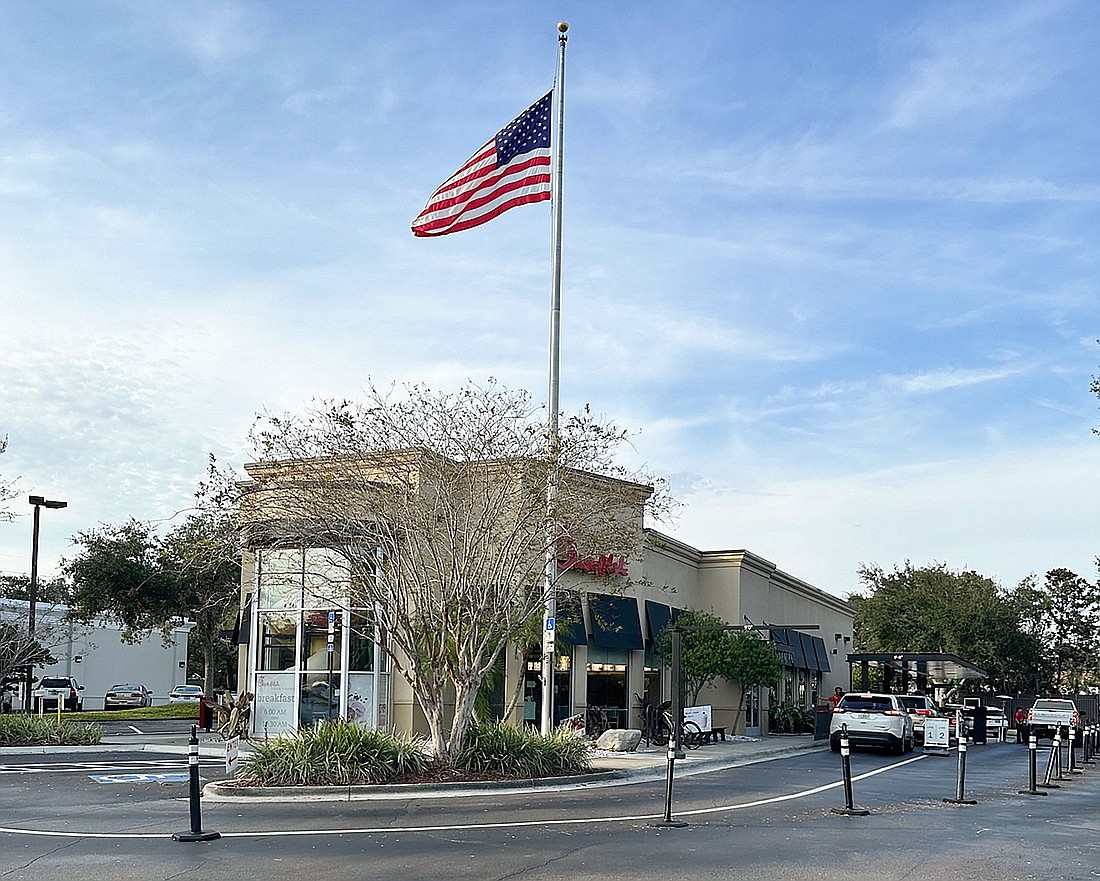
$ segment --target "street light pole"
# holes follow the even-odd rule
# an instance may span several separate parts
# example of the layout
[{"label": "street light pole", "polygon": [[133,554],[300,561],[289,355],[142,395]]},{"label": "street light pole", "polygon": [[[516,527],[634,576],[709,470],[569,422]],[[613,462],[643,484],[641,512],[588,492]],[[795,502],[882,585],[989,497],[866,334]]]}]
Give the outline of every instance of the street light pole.
[{"label": "street light pole", "polygon": [[[48,500],[41,496],[30,495],[28,501],[34,507],[33,516],[32,549],[30,583],[28,593],[29,608],[28,615],[28,635],[33,639],[36,627],[36,608],[38,592],[38,559],[40,520],[40,509],[44,507],[52,509],[59,509],[67,507],[67,501]],[[28,664],[26,675],[26,685],[24,697],[24,710],[30,713],[31,705],[31,689],[33,674],[33,666]]]}]

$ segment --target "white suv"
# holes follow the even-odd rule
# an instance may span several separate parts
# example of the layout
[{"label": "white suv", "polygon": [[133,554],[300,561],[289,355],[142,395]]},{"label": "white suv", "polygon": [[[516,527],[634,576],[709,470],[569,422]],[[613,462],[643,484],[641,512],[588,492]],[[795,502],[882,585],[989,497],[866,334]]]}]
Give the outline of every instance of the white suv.
[{"label": "white suv", "polygon": [[885,746],[900,755],[913,749],[915,739],[913,719],[898,695],[875,693],[849,693],[844,695],[833,712],[830,723],[830,747],[835,752],[839,752],[842,726],[846,726],[850,745]]},{"label": "white suv", "polygon": [[925,720],[930,717],[938,717],[942,715],[940,709],[930,697],[922,694],[909,694],[900,696],[901,701],[913,718],[915,740],[923,744]]}]

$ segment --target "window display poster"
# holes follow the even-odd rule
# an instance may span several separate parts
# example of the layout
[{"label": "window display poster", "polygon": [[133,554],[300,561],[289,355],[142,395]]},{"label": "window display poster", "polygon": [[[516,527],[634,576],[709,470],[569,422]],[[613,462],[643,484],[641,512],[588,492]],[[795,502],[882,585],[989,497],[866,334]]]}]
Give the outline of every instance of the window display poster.
[{"label": "window display poster", "polygon": [[262,736],[273,736],[296,729],[294,712],[296,673],[260,673],[256,674],[254,709],[254,732]]},{"label": "window display poster", "polygon": [[364,727],[371,727],[375,724],[371,714],[371,710],[374,699],[374,674],[348,674],[348,685],[349,691],[347,705],[347,720]]}]

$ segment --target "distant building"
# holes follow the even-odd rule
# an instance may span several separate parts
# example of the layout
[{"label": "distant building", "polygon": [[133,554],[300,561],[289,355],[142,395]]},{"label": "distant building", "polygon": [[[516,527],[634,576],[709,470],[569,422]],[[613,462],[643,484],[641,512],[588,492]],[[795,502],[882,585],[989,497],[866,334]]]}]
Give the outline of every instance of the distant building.
[{"label": "distant building", "polygon": [[[106,691],[117,682],[140,682],[152,691],[154,704],[167,703],[167,693],[176,685],[185,682],[189,632],[194,625],[187,622],[173,629],[167,646],[157,631],[135,643],[123,642],[121,625],[99,618],[88,627],[64,621],[66,607],[36,604],[36,634],[57,660],[54,664],[33,670],[36,680],[46,676],[72,676],[83,688],[82,697],[84,710],[102,710]],[[0,599],[0,619],[26,622],[29,609],[27,601]]]}]

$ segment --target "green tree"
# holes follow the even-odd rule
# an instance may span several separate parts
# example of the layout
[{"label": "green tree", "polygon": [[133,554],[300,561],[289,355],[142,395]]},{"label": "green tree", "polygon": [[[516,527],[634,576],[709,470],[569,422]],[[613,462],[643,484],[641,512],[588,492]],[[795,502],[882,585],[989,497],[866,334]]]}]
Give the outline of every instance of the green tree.
[{"label": "green tree", "polygon": [[[69,587],[64,577],[59,575],[46,580],[39,579],[37,590],[37,603],[44,605],[65,605],[69,599]],[[0,576],[0,597],[25,601],[29,601],[30,593],[30,576],[26,574],[7,574]]]},{"label": "green tree", "polygon": [[779,679],[782,673],[782,664],[773,647],[756,634],[742,631],[732,632],[731,662],[725,676],[739,687],[739,697],[734,722],[734,730],[739,723],[747,695],[755,688],[774,685]]},{"label": "green tree", "polygon": [[[696,705],[703,689],[711,685],[719,678],[732,679],[735,672],[736,643],[733,631],[726,629],[727,623],[716,615],[700,610],[689,610],[682,613],[675,622],[675,627],[684,628],[680,635],[680,675],[687,705]],[[658,642],[658,650],[664,660],[670,663],[672,656],[672,628],[666,627],[661,633]]]},{"label": "green tree", "polygon": [[1064,693],[1077,693],[1095,672],[1097,651],[1100,647],[1098,632],[1100,625],[1100,584],[1092,583],[1066,568],[1055,568],[1046,573],[1041,586],[1034,574],[1025,578],[1016,590],[1025,625],[1043,644],[1049,667],[1049,683]]},{"label": "green tree", "polygon": [[86,623],[101,615],[106,615],[123,626],[125,639],[135,641],[155,630],[168,631],[184,618],[184,610],[177,604],[174,581],[160,564],[160,540],[150,524],[131,519],[121,524],[109,525],[79,533],[73,537],[72,543],[80,549],[74,557],[63,562],[63,570],[73,586],[68,613],[73,620]]},{"label": "green tree", "polygon": [[211,694],[221,632],[237,607],[239,592],[239,565],[227,540],[230,528],[209,511],[193,514],[162,538],[150,524],[132,519],[122,524],[105,526],[77,534],[72,541],[81,550],[71,559],[64,562],[64,571],[72,586],[68,617],[84,624],[102,614],[123,625],[124,639],[136,641],[157,630],[167,639],[171,629],[187,619],[196,622],[190,638],[202,644],[205,688]]},{"label": "green tree", "polygon": [[944,563],[915,568],[908,562],[888,573],[876,565],[861,565],[858,575],[869,593],[851,598],[856,609],[854,628],[857,651],[886,652],[944,652],[954,654],[984,669],[990,677],[986,685],[998,691],[1020,692],[1031,688],[1040,655],[1040,642],[1023,628],[1020,609],[1013,594],[1004,592],[994,581],[975,572],[950,570]]},{"label": "green tree", "polygon": [[225,669],[226,653],[231,650],[222,633],[233,626],[239,607],[240,579],[240,564],[235,522],[221,522],[216,514],[202,512],[188,517],[184,523],[169,532],[160,544],[160,565],[173,586],[177,609],[184,609],[188,618],[196,622],[188,643],[195,640],[202,648],[204,689],[208,695],[212,694],[215,684],[216,672]]}]

